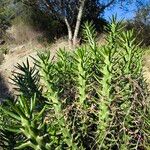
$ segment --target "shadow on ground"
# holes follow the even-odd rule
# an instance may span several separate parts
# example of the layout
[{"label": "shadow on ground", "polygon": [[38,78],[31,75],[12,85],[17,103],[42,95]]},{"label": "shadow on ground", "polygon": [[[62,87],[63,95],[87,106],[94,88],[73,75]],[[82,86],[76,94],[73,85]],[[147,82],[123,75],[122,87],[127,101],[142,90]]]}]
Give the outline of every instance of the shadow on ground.
[{"label": "shadow on ground", "polygon": [[14,97],[13,96],[9,89],[9,87],[7,81],[5,80],[3,75],[2,74],[1,72],[0,75],[0,102],[4,101],[6,99]]}]

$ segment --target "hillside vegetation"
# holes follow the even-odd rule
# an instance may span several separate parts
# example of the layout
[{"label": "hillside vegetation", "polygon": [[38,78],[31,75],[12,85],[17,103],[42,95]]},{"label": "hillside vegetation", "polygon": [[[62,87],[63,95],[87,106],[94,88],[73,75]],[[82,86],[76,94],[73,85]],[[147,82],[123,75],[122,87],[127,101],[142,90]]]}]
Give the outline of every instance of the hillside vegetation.
[{"label": "hillside vegetation", "polygon": [[[0,149],[5,150],[13,150],[17,149],[30,150],[150,150],[150,68],[149,64],[150,58],[150,51],[149,47],[150,43],[150,2],[147,0],[143,1],[119,0],[53,0],[0,0]],[[110,20],[106,20],[110,14],[114,13],[115,11],[119,11],[118,16],[122,17],[123,11],[128,19],[120,21],[114,14]],[[131,16],[127,16],[127,11],[131,13]],[[130,21],[128,17],[132,17]]]},{"label": "hillside vegetation", "polygon": [[132,149],[149,150],[150,134],[149,130],[150,126],[149,110],[150,104],[148,97],[147,87],[142,74],[142,61],[143,51],[136,42],[133,30],[125,31],[121,23],[115,21],[114,17],[111,23],[107,28],[108,33],[105,45],[99,46],[96,42],[96,33],[92,24],[87,22],[84,26],[84,38],[87,44],[77,47],[75,51],[66,52],[63,48],[58,50],[54,58],[49,51],[39,53],[36,58],[33,58],[34,62],[32,67],[27,59],[26,63],[16,65],[19,71],[14,73],[12,78],[15,84],[18,95],[17,99],[8,100],[2,104],[0,108],[1,112],[1,119],[0,134],[2,135],[0,139],[1,147],[5,149],[33,149],[37,150],[64,149],[78,150],[87,149],[109,149],[128,150]]}]

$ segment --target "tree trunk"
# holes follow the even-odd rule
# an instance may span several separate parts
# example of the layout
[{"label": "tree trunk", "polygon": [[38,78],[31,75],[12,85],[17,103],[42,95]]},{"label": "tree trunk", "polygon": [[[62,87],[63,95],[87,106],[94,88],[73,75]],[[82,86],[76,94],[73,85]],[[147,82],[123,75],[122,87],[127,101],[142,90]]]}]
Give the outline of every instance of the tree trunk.
[{"label": "tree trunk", "polygon": [[71,28],[69,23],[67,19],[68,18],[65,18],[65,22],[67,27],[68,33],[68,38],[69,48],[71,49],[73,45],[73,37]]},{"label": "tree trunk", "polygon": [[73,39],[73,46],[74,46],[78,43],[77,39],[79,31],[80,26],[83,13],[83,11],[85,3],[86,0],[82,0],[80,5],[78,14],[75,28]]}]

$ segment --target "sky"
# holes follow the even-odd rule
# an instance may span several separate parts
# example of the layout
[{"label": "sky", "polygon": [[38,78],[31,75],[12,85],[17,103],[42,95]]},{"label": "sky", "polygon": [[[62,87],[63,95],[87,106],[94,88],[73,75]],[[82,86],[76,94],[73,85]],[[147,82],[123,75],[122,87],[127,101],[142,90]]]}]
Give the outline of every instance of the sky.
[{"label": "sky", "polygon": [[[132,5],[130,2],[129,4],[123,3],[123,6],[119,5],[121,4],[116,4],[116,5],[111,7],[111,8],[106,9],[104,13],[104,17],[107,21],[108,20],[110,19],[108,18],[112,16],[112,14],[117,14],[117,19],[120,20],[122,19],[129,20],[133,19],[135,15],[135,11],[137,7],[136,8],[136,4],[135,1],[137,0],[129,0],[132,1]],[[146,3],[150,1],[148,0],[139,0],[143,3]],[[124,6],[126,7],[123,7]]]}]

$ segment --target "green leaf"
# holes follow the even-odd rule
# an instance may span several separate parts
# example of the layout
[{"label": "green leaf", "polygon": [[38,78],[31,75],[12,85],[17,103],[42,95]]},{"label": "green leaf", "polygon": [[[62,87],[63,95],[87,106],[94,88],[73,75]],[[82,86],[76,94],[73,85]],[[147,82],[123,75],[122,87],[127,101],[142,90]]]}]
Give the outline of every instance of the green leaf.
[{"label": "green leaf", "polygon": [[20,116],[19,116],[13,112],[12,112],[8,110],[7,111],[7,107],[6,109],[1,106],[0,105],[0,109],[6,114],[7,114],[13,118],[19,121],[21,121],[21,120]]},{"label": "green leaf", "polygon": [[23,143],[16,147],[14,148],[17,149],[23,149],[29,147],[33,147],[31,148],[36,149],[36,145],[32,144],[30,141],[26,141],[28,142]]},{"label": "green leaf", "polygon": [[15,125],[15,127],[7,126],[5,129],[5,130],[16,133],[21,133],[21,129],[20,131],[21,126],[16,127]]},{"label": "green leaf", "polygon": [[45,105],[44,107],[38,114],[35,118],[34,120],[39,120],[41,116],[42,116],[45,111],[47,106]]}]

